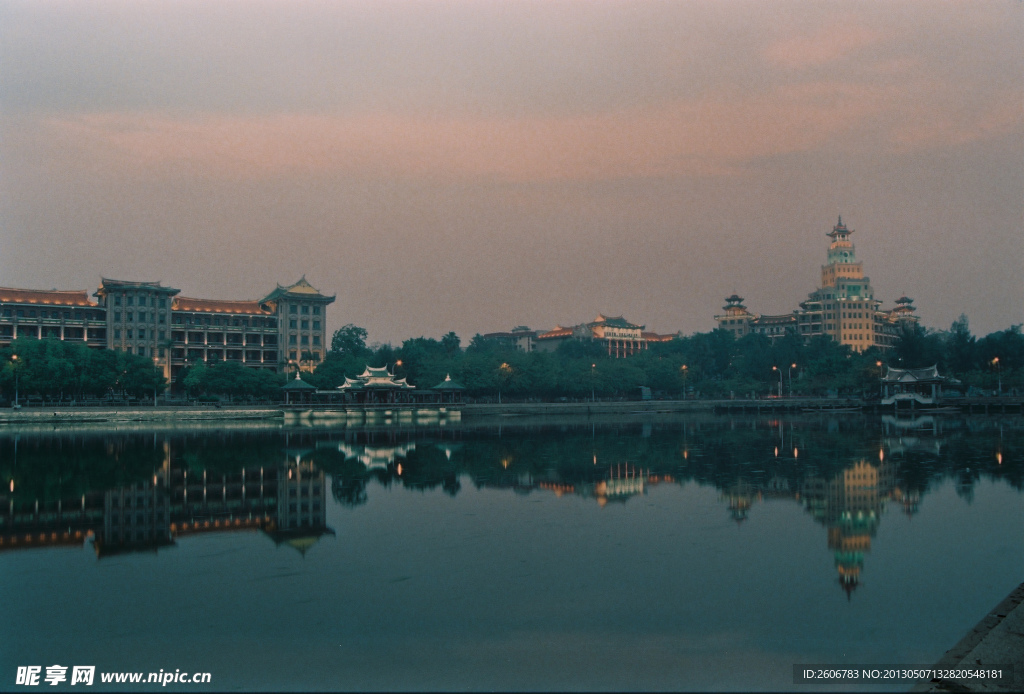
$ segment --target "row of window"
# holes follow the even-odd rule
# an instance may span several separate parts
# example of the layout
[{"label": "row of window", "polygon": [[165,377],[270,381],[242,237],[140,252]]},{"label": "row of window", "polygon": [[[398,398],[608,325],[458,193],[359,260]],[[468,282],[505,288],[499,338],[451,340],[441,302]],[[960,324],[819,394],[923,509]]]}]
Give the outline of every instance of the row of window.
[{"label": "row of window", "polygon": [[[289,336],[289,345],[294,345],[299,344],[306,346],[310,344],[310,335],[302,335],[300,341],[298,336],[293,334]],[[312,344],[318,347],[321,343],[321,339],[319,335],[314,335],[312,338]]]},{"label": "row of window", "polygon": [[[300,321],[294,319],[290,319],[289,324],[289,329],[298,329]],[[310,320],[301,320],[301,329],[305,330],[310,328]],[[321,324],[319,320],[312,321],[312,326],[314,330],[321,330]]]},{"label": "row of window", "polygon": [[[129,328],[124,331],[125,335],[125,339],[137,339],[142,340],[147,339],[147,330],[143,328],[135,329]],[[162,330],[157,331],[153,330],[148,330],[149,339],[155,338],[162,341],[166,339],[166,331]],[[120,340],[123,332],[120,328],[113,328],[113,340]]]},{"label": "row of window", "polygon": [[116,294],[112,296],[114,306],[122,306],[122,296],[124,296],[124,304],[128,306],[133,306],[137,302],[137,306],[150,306],[162,308],[167,308],[167,297],[155,297],[143,295],[136,296],[131,294],[127,295]]},{"label": "row of window", "polygon": [[188,325],[192,325],[248,327],[256,327],[277,328],[277,320],[274,318],[263,318],[259,317],[251,318],[227,318],[203,316],[196,316],[176,314],[172,316],[172,323],[176,325],[184,324]]},{"label": "row of window", "polygon": [[[138,317],[138,322],[147,322],[147,317],[150,320],[157,320],[161,324],[166,324],[166,312],[160,312],[158,318],[156,312],[147,315],[146,311],[139,311],[137,315]],[[125,322],[135,322],[135,313],[131,310],[124,313]],[[113,320],[118,323],[122,321],[122,313],[118,311],[113,314]]]},{"label": "row of window", "polygon": [[105,315],[103,311],[62,310],[47,310],[21,309],[4,308],[2,313],[3,317],[8,318],[16,317],[23,318],[43,318],[59,320],[60,319],[71,320],[72,318],[76,320],[97,320],[101,321],[105,320]]},{"label": "row of window", "polygon": [[[307,316],[310,312],[310,306],[306,305],[299,306],[292,304],[289,308],[289,314],[295,314],[300,313]],[[312,308],[312,313],[315,315],[320,315],[321,311],[321,306],[315,304]]]}]

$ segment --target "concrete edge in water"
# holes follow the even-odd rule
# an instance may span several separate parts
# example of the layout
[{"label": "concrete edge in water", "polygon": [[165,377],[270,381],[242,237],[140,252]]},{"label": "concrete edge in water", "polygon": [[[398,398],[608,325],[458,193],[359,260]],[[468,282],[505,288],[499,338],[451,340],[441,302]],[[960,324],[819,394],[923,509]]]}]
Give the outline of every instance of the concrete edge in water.
[{"label": "concrete edge in water", "polygon": [[982,668],[997,665],[1009,665],[1013,667],[1013,681],[1005,685],[996,685],[968,680],[941,680],[935,679],[919,682],[911,692],[1024,692],[1024,583],[1022,583],[992,610],[935,664],[935,669],[966,668]]}]

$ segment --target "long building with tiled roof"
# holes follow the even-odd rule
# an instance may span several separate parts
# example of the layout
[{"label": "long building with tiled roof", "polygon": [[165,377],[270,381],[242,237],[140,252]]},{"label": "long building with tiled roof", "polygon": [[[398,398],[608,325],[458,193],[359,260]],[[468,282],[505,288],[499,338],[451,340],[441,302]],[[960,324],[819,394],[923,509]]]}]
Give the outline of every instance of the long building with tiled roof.
[{"label": "long building with tiled roof", "polygon": [[536,338],[537,349],[541,351],[554,351],[561,344],[571,339],[587,339],[603,341],[610,357],[626,357],[648,348],[649,343],[669,341],[676,335],[662,335],[644,330],[645,326],[631,323],[621,316],[606,316],[600,313],[593,321],[569,327],[557,326],[553,330],[538,334]]},{"label": "long building with tiled roof", "polygon": [[325,357],[327,346],[326,307],[336,299],[318,292],[304,277],[291,286],[278,286],[263,299],[238,301],[181,297],[178,289],[155,282],[128,281],[103,278],[92,302],[86,290],[73,291],[0,288],[0,345],[6,346],[19,339],[53,339],[81,341],[91,347],[119,350],[152,358],[170,380],[176,378],[185,367],[201,362],[233,361],[249,367],[282,370],[290,363],[309,370]]}]

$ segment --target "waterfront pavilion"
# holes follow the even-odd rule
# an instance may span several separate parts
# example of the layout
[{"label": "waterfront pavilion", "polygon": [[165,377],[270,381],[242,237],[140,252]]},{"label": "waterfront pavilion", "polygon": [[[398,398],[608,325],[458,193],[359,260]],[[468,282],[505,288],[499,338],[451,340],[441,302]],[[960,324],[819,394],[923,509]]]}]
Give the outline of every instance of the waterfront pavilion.
[{"label": "waterfront pavilion", "polygon": [[337,389],[344,393],[345,403],[368,405],[380,405],[411,404],[416,401],[413,392],[416,387],[408,384],[404,378],[398,379],[385,367],[376,368],[367,366],[362,374],[354,379],[346,377],[345,382]]}]

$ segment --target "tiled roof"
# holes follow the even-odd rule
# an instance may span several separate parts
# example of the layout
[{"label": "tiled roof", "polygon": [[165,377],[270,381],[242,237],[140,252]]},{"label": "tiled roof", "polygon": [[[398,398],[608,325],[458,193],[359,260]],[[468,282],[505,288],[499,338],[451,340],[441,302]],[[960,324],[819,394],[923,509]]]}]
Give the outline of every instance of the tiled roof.
[{"label": "tiled roof", "polygon": [[641,335],[642,339],[652,342],[667,342],[674,339],[678,336],[674,334],[663,335],[652,332],[642,332]]},{"label": "tiled roof", "polygon": [[0,288],[0,302],[69,306],[94,307],[98,305],[90,300],[87,291],[83,290],[62,291],[56,290],[47,291],[9,288]]},{"label": "tiled roof", "polygon": [[311,285],[303,276],[299,281],[292,285],[285,287],[277,285],[276,289],[266,296],[262,302],[278,299],[283,296],[301,297],[307,299],[321,299],[328,303],[335,301],[335,296],[328,296],[324,295]]},{"label": "tiled roof", "polygon": [[107,278],[101,278],[101,286],[99,291],[115,289],[132,289],[143,288],[162,291],[173,294],[177,294],[180,290],[175,288],[162,286],[160,282],[134,281],[126,281]]},{"label": "tiled roof", "polygon": [[553,330],[536,335],[536,339],[548,339],[565,337],[569,337],[573,335],[573,328],[565,328],[557,325]]},{"label": "tiled roof", "polygon": [[183,297],[175,297],[173,304],[173,310],[219,313],[231,313],[266,316],[274,313],[261,307],[261,301],[238,301],[203,299]]}]

